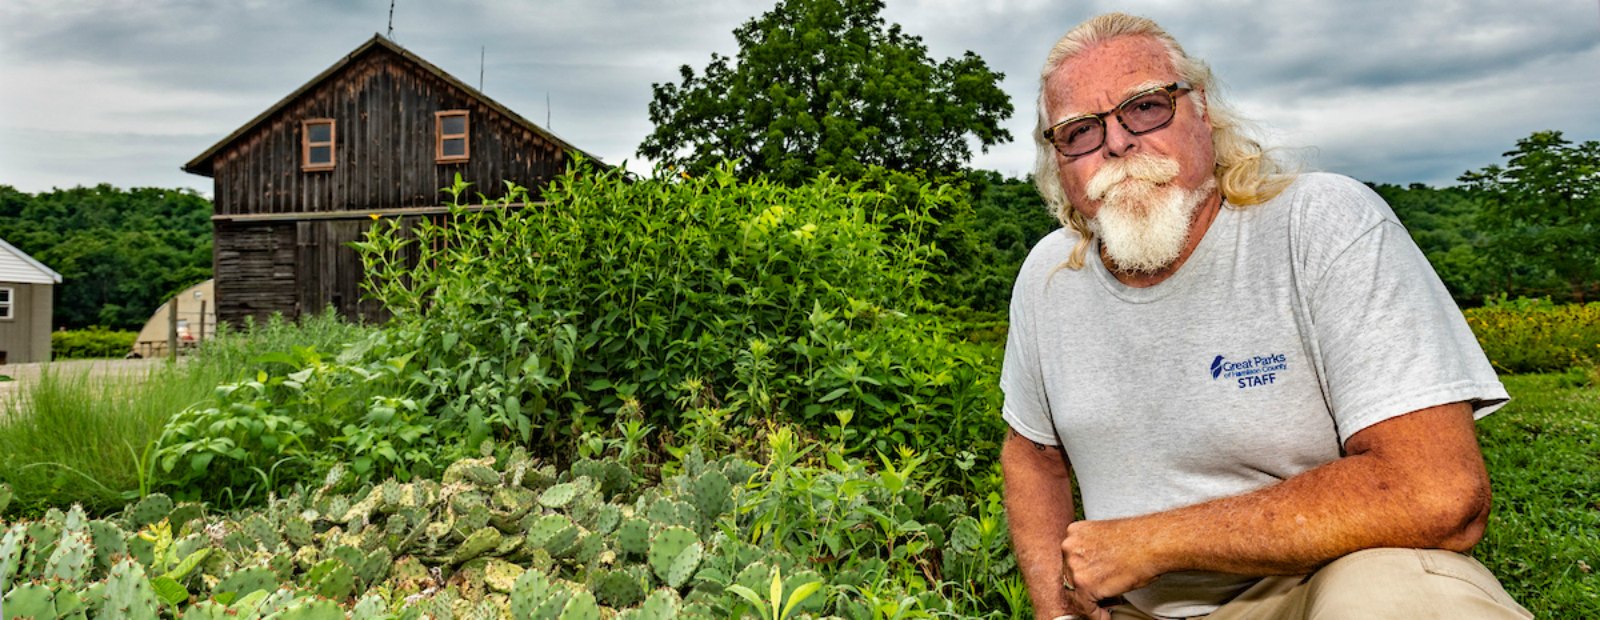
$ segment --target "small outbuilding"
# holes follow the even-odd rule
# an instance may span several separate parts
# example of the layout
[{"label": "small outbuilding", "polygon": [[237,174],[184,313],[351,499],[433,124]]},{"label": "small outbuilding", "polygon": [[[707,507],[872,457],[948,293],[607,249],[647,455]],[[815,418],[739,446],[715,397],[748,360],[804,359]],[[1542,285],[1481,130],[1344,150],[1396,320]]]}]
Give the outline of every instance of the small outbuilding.
[{"label": "small outbuilding", "polygon": [[53,319],[53,286],[62,282],[61,275],[0,238],[0,364],[46,362],[51,360],[51,327]]},{"label": "small outbuilding", "polygon": [[[176,326],[176,339],[180,352],[197,346],[202,342],[216,336],[216,325],[214,279],[209,279],[177,293],[158,307],[138,334],[128,357],[145,358],[159,357],[169,354],[170,336]],[[175,307],[177,312],[175,318],[172,313]]]}]

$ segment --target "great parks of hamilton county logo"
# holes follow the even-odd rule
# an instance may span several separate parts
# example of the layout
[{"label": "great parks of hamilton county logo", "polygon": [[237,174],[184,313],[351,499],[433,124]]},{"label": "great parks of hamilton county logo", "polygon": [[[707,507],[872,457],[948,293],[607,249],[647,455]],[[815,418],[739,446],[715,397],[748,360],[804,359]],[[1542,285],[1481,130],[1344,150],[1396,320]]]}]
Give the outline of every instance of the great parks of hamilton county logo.
[{"label": "great parks of hamilton county logo", "polygon": [[1213,380],[1226,379],[1236,381],[1237,388],[1241,389],[1257,387],[1274,384],[1279,377],[1279,373],[1287,370],[1287,356],[1282,353],[1277,353],[1230,359],[1223,355],[1217,355],[1210,364],[1210,373]]}]

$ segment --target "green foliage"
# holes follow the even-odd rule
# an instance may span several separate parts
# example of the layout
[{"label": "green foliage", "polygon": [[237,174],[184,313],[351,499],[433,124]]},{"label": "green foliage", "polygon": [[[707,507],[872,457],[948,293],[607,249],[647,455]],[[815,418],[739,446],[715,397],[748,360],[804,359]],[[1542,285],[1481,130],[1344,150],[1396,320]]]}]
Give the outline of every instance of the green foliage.
[{"label": "green foliage", "polygon": [[[419,225],[410,240],[397,234],[398,224],[378,227],[359,247],[372,277],[370,291],[395,317],[372,352],[380,356],[406,351],[428,381],[417,398],[437,411],[436,433],[474,448],[486,438],[538,446],[560,456],[585,433],[633,420],[722,442],[730,424],[780,418],[821,430],[847,409],[854,421],[851,450],[956,445],[980,451],[998,436],[993,350],[968,346],[936,322],[916,316],[932,248],[919,242],[935,224],[928,215],[962,199],[952,189],[897,183],[891,193],[824,177],[795,189],[763,181],[739,182],[727,167],[701,178],[624,181],[614,173],[571,172],[544,190],[545,205],[523,209],[508,207],[521,193],[514,190],[502,207],[478,212],[454,207],[450,227]],[[397,259],[412,243],[420,257],[414,265]]]},{"label": "green foliage", "polygon": [[984,148],[1012,139],[1000,123],[1012,113],[1010,101],[998,85],[1002,77],[973,52],[934,63],[921,39],[884,22],[882,0],[782,0],[771,10],[734,30],[740,50],[733,59],[715,54],[701,75],[686,65],[680,68],[681,84],[654,84],[649,113],[656,130],[640,145],[640,153],[672,168],[681,167],[696,175],[708,173],[726,159],[738,159],[741,178],[765,175],[778,183],[797,184],[824,173],[857,179],[873,165],[899,171],[957,172],[972,157],[968,141],[973,138]]},{"label": "green foliage", "polygon": [[1600,302],[1557,305],[1548,298],[1508,300],[1502,296],[1483,307],[1466,310],[1464,316],[1496,370],[1505,373],[1523,373],[1560,371],[1572,368],[1588,368],[1600,362]]},{"label": "green foliage", "polygon": [[1504,377],[1513,400],[1503,409],[1478,422],[1479,438],[1494,487],[1494,506],[1484,540],[1472,551],[1499,579],[1513,597],[1539,618],[1600,617],[1600,581],[1594,573],[1600,566],[1600,508],[1600,404],[1594,385],[1565,385],[1563,374]]},{"label": "green foliage", "polygon": [[1047,209],[1030,179],[1005,178],[991,171],[972,171],[956,181],[964,184],[970,197],[970,208],[953,211],[940,220],[939,234],[934,242],[944,255],[935,262],[934,268],[942,283],[930,291],[930,298],[951,308],[965,308],[980,312],[1005,314],[1008,310],[1012,287],[1023,262],[1034,245],[1041,239],[1061,226],[1053,214]]},{"label": "green foliage", "polygon": [[139,329],[163,301],[183,289],[211,277],[212,251],[211,201],[190,191],[149,188],[122,190],[103,183],[93,188],[79,187],[31,195],[0,184],[0,237],[62,275],[64,283],[55,287],[54,313],[56,325],[76,329],[99,325],[114,329]]},{"label": "green foliage", "polygon": [[1485,199],[1479,225],[1487,237],[1490,273],[1500,284],[1500,292],[1516,295],[1550,295],[1561,301],[1585,301],[1600,293],[1600,190],[1600,140],[1574,144],[1557,131],[1541,131],[1518,141],[1515,149],[1504,154],[1508,159],[1505,167],[1491,165],[1482,170],[1463,174],[1460,180]]},{"label": "green foliage", "polygon": [[59,330],[51,333],[53,359],[108,358],[120,358],[125,356],[131,351],[138,334],[134,331],[114,331],[99,327],[92,327],[82,330]]},{"label": "green foliage", "polygon": [[[284,365],[257,359],[269,351],[293,351],[297,346],[339,350],[343,344],[366,334],[365,328],[341,322],[335,315],[326,314],[289,324],[277,318],[239,331],[225,330],[179,364],[155,363],[138,372],[93,374],[84,370],[48,368],[0,405],[0,477],[14,491],[15,499],[7,509],[22,514],[38,514],[49,507],[82,503],[93,512],[103,512],[150,491],[162,481],[153,458],[156,441],[173,415],[192,406],[203,408],[212,399],[219,383],[232,383],[263,368],[279,375],[289,369]],[[370,440],[368,448],[352,448],[350,452],[372,453],[383,446],[377,434],[391,429],[378,424],[353,436]],[[248,493],[248,484],[237,488],[214,488],[211,498],[233,501]],[[168,488],[196,496],[196,490],[171,483]]]},{"label": "green foliage", "polygon": [[313,348],[295,346],[290,354],[267,354],[256,359],[262,366],[252,378],[217,386],[212,399],[177,413],[164,425],[153,459],[161,477],[159,486],[182,496],[241,504],[289,482],[307,480],[330,471],[344,462],[362,479],[433,473],[436,455],[442,454],[424,409],[416,400],[402,396],[414,381],[408,355],[372,363],[358,363],[353,355],[328,360]]},{"label": "green foliage", "polygon": [[[0,590],[8,610],[61,610],[65,601],[81,605],[88,617],[323,617],[414,617],[454,610],[463,617],[598,618],[872,617],[871,610],[889,602],[903,607],[907,617],[1004,617],[1024,614],[992,594],[1014,572],[997,497],[980,503],[936,494],[909,455],[889,463],[895,475],[877,474],[833,445],[805,460],[793,430],[783,426],[768,432],[769,461],[754,462],[732,455],[709,462],[697,448],[686,449],[673,474],[653,486],[630,486],[602,501],[596,481],[567,472],[547,477],[524,450],[451,464],[449,479],[390,480],[346,493],[330,485],[279,496],[251,511],[212,516],[148,499],[129,506],[118,523],[139,524],[126,534],[110,521],[89,520],[79,509],[12,524],[0,535]],[[581,525],[598,512],[624,513],[651,533],[646,554],[627,552],[622,537]],[[90,531],[113,533],[133,551],[101,567]],[[726,505],[701,514],[706,478],[741,481],[724,489]],[[559,507],[544,506],[532,499],[560,485],[573,495]],[[487,508],[492,525],[466,532],[458,525]],[[963,532],[961,545],[944,545],[945,531]],[[296,522],[311,531],[305,538],[286,532]],[[596,472],[622,463],[608,457],[597,461]],[[486,467],[494,476],[467,475]],[[520,503],[489,498],[521,496]]]}]

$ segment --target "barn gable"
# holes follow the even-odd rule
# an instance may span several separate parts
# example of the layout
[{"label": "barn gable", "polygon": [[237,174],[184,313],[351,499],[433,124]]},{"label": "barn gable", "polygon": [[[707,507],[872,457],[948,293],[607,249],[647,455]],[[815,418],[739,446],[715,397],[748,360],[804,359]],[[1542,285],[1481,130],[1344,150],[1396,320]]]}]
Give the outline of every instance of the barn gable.
[{"label": "barn gable", "polygon": [[238,324],[246,315],[262,319],[275,312],[294,318],[332,305],[350,319],[383,319],[383,310],[360,300],[361,268],[358,255],[346,245],[363,237],[374,215],[400,217],[408,226],[423,218],[445,218],[440,189],[450,185],[457,174],[492,200],[504,192],[504,180],[527,187],[535,201],[546,184],[565,169],[574,154],[588,155],[393,42],[377,35],[182,167],[186,171],[214,178],[214,265],[218,320]]}]

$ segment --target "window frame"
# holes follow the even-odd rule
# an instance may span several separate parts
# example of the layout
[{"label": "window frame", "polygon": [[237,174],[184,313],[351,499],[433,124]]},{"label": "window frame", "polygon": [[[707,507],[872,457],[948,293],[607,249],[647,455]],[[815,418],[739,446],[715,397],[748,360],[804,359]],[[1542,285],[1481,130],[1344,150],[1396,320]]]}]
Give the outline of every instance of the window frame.
[{"label": "window frame", "polygon": [[[435,135],[435,149],[436,163],[441,164],[462,163],[470,160],[470,111],[465,109],[439,111],[435,113],[436,128]],[[445,118],[458,116],[463,119],[463,132],[458,134],[444,134],[443,123]],[[463,154],[447,156],[444,152],[444,142],[451,139],[462,139]]]},{"label": "window frame", "polygon": [[15,287],[0,287],[0,291],[5,291],[5,301],[0,303],[0,320],[10,321],[15,319],[16,291]]},{"label": "window frame", "polygon": [[[336,152],[337,136],[337,129],[336,120],[331,118],[312,118],[301,120],[301,171],[306,172],[327,171],[335,169],[337,158]],[[329,129],[329,139],[325,142],[312,142],[310,138],[310,126],[319,124],[326,124]],[[311,149],[316,146],[326,146],[329,150],[329,160],[325,163],[313,163],[310,159]]]}]

